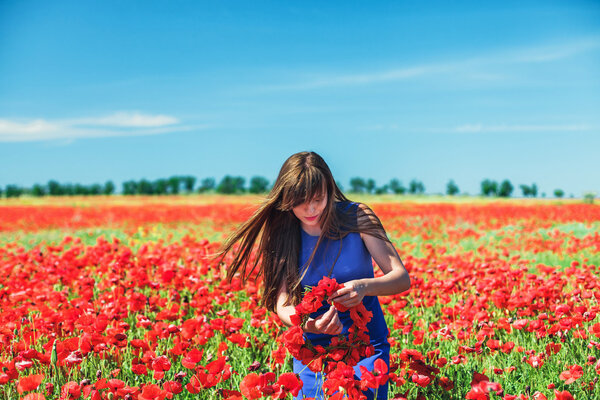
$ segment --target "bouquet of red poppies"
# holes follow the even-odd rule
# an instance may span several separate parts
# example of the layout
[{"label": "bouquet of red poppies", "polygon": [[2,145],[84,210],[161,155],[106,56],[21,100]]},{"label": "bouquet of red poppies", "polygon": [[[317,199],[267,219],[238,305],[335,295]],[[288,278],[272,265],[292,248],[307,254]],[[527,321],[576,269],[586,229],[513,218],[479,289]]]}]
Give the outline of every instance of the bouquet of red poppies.
[{"label": "bouquet of red poppies", "polygon": [[332,338],[329,346],[314,345],[304,337],[302,327],[308,319],[310,314],[318,310],[331,295],[344,286],[333,279],[325,277],[314,287],[305,293],[302,302],[295,307],[295,314],[290,317],[294,326],[287,330],[283,338],[286,347],[291,354],[314,372],[322,372],[324,365],[326,375],[335,367],[338,362],[342,362],[350,366],[354,366],[363,358],[374,355],[374,348],[371,344],[366,325],[372,317],[372,313],[366,309],[362,303],[349,309],[334,301],[333,304],[339,312],[349,311],[353,324],[348,331],[348,335],[339,335]]}]

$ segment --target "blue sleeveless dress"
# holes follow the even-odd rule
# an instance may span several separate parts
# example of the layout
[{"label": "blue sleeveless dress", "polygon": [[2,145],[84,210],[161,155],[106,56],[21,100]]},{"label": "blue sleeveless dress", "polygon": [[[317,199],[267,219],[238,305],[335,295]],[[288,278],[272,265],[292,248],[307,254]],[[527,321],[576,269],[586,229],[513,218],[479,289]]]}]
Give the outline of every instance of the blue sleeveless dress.
[{"label": "blue sleeveless dress", "polygon": [[[359,233],[352,232],[346,235],[341,241],[324,238],[316,252],[312,262],[302,280],[302,289],[306,286],[316,286],[321,279],[328,274],[339,252],[339,256],[330,275],[339,283],[344,283],[351,280],[374,277],[372,259]],[[362,301],[367,310],[372,312],[373,316],[367,325],[370,340],[375,349],[375,355],[363,359],[354,367],[356,380],[362,376],[360,369],[361,364],[372,372],[375,360],[379,358],[383,359],[389,367],[389,360],[390,346],[387,339],[388,330],[378,298],[374,296],[365,296]],[[294,357],[293,362],[293,371],[300,376],[304,387],[294,399],[298,400],[308,397],[313,397],[318,400],[324,398],[322,387],[323,381],[322,374],[313,372]],[[299,269],[300,277],[303,271],[302,267],[306,264],[318,240],[318,236],[311,236],[301,228],[301,247],[299,257]],[[315,345],[328,345],[333,335],[304,333],[305,338],[310,340]],[[371,389],[364,392],[368,400],[373,400],[377,391],[377,399],[388,399],[388,383],[375,390]],[[353,322],[350,317],[350,312],[337,312],[343,325],[342,334],[346,335]],[[359,204],[349,203],[338,203],[337,206],[345,210],[351,207],[355,213]],[[320,309],[310,316],[314,318],[329,310],[329,305],[325,301]]]}]

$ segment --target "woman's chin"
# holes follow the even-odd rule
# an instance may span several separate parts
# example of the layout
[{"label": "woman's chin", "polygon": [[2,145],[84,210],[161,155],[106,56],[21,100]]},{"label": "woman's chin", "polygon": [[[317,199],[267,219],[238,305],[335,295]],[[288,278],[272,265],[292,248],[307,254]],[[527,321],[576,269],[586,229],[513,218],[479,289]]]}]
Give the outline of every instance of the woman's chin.
[{"label": "woman's chin", "polygon": [[306,220],[304,221],[304,225],[308,227],[315,227],[319,226],[319,222],[318,218],[313,219],[315,220]]}]

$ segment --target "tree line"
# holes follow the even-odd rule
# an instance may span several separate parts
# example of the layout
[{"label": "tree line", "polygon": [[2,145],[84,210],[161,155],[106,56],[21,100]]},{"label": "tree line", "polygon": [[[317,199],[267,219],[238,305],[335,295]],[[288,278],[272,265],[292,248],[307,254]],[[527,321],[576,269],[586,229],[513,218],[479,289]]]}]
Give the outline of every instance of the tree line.
[{"label": "tree line", "polygon": [[[200,193],[236,194],[251,193],[256,194],[267,193],[271,188],[271,182],[262,176],[253,176],[246,185],[246,179],[241,176],[226,175],[218,182],[210,176],[199,181],[195,177],[187,175],[183,176],[178,175],[154,180],[141,179],[137,180],[129,180],[122,183],[122,195],[170,195]],[[24,194],[36,197],[48,196],[101,195],[113,195],[116,191],[116,186],[111,180],[101,184],[97,183],[89,185],[65,183],[60,183],[55,180],[51,180],[45,184],[35,184],[29,188],[22,187],[12,184],[6,185],[3,189],[0,185],[0,197],[19,197]],[[424,183],[416,179],[410,180],[406,186],[398,179],[394,178],[382,185],[378,185],[373,178],[354,177],[350,179],[348,192],[360,194],[425,194],[425,188]],[[481,183],[481,195],[489,197],[511,197],[515,186],[508,180],[504,180],[499,183],[489,179],[484,179]],[[538,192],[537,184],[520,184],[519,187],[523,197],[538,197]],[[446,184],[446,195],[454,196],[460,194],[460,189],[453,179]],[[557,188],[553,193],[555,197],[562,198],[565,194],[563,190]],[[344,190],[342,185],[338,182],[339,189]],[[546,193],[541,193],[544,198]]]}]

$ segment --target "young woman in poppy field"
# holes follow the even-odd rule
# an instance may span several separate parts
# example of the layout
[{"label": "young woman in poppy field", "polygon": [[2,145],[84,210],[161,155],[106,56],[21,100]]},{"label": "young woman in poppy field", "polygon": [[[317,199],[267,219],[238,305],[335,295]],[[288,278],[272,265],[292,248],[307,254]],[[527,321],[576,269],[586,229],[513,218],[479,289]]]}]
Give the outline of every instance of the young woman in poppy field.
[{"label": "young woman in poppy field", "polygon": [[[300,324],[303,332],[301,343],[310,342],[309,348],[323,353],[341,338],[356,330],[355,323],[364,324],[371,348],[364,351],[354,368],[355,380],[363,382],[364,395],[369,399],[387,399],[388,389],[385,379],[379,380],[377,388],[365,383],[367,372],[373,378],[372,370],[381,372],[384,360],[386,372],[389,364],[388,328],[377,296],[398,294],[410,289],[410,278],[398,254],[389,240],[379,219],[367,205],[349,201],[339,189],[325,161],[315,152],[300,152],[289,157],[284,163],[270,193],[254,214],[233,233],[223,246],[221,256],[235,249],[235,253],[227,268],[227,275],[230,280],[238,273],[245,279],[257,269],[263,280],[263,306],[277,314],[283,323],[290,327]],[[324,398],[324,381],[328,379],[294,356],[294,371],[302,381],[302,389],[296,394],[298,399],[307,397]],[[298,307],[308,289],[317,287],[324,277],[331,278],[336,286],[329,292],[326,300],[317,304],[314,311],[299,322]],[[372,260],[376,262],[383,274],[375,277]],[[356,310],[360,306],[363,311],[361,320]]]}]

